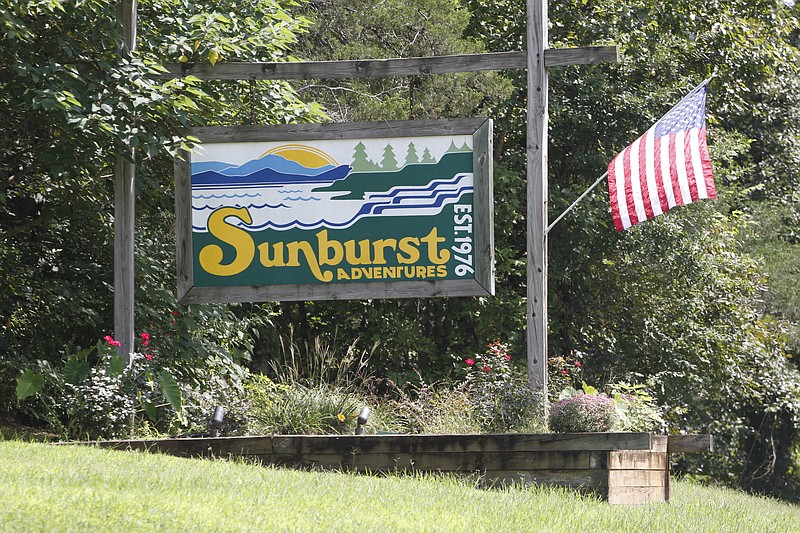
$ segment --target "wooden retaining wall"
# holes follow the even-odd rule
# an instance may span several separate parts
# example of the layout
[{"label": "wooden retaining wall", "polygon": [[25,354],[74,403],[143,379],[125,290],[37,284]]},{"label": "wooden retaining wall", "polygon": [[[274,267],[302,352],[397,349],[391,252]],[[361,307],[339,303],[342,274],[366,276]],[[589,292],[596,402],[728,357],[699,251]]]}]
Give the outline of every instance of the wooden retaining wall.
[{"label": "wooden retaining wall", "polygon": [[645,433],[578,433],[573,434],[421,435],[268,436],[248,437],[186,438],[151,440],[107,441],[88,443],[104,448],[146,450],[186,457],[240,457],[280,466],[377,473],[399,471],[480,474],[488,486],[507,483],[557,485],[594,493],[614,504],[638,504],[669,501],[669,452],[711,451],[712,441],[710,435],[662,436]]}]

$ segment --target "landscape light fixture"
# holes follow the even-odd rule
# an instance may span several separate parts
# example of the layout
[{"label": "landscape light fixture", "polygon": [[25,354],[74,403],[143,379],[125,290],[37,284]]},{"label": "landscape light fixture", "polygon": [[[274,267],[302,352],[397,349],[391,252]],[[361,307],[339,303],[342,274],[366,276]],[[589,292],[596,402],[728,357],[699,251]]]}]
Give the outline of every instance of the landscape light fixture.
[{"label": "landscape light fixture", "polygon": [[212,417],[209,423],[210,429],[210,437],[218,437],[220,432],[223,426],[223,420],[225,413],[225,409],[220,406],[216,406]]},{"label": "landscape light fixture", "polygon": [[355,432],[356,435],[361,435],[365,432],[363,427],[367,422],[371,413],[370,408],[365,406],[360,412],[357,419],[357,426]]}]

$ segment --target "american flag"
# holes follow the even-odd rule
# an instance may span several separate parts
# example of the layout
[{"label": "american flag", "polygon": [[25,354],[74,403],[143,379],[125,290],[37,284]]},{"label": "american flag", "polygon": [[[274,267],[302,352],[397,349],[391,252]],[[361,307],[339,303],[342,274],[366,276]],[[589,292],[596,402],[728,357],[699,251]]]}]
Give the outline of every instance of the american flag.
[{"label": "american flag", "polygon": [[613,221],[617,231],[621,231],[647,219],[657,216],[676,206],[687,204],[699,199],[716,199],[716,191],[712,176],[711,165],[706,139],[705,108],[708,79],[695,88],[643,135],[614,158],[608,165],[608,184]]}]

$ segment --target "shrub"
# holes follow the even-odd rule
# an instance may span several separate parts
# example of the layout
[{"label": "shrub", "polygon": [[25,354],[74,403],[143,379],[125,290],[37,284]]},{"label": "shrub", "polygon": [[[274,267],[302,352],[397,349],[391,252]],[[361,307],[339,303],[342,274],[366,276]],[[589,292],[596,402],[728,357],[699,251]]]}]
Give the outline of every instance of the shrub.
[{"label": "shrub", "polygon": [[[35,368],[26,370],[17,380],[17,396],[20,401],[30,398],[27,407],[54,432],[70,439],[116,438],[130,436],[138,426],[153,424],[153,430],[168,431],[185,422],[180,388],[168,369],[160,365],[158,357],[150,353],[132,353],[128,365],[114,352],[119,343],[107,335],[95,348],[84,350],[67,358],[63,367],[57,368],[47,361],[39,360]],[[148,347],[150,336],[144,332],[141,336],[143,347]]]},{"label": "shrub", "polygon": [[454,387],[441,383],[427,384],[420,377],[420,384],[411,386],[408,391],[397,388],[393,383],[395,398],[377,408],[383,415],[387,429],[392,432],[407,433],[431,433],[452,434],[481,433],[481,425],[476,418],[472,396],[464,383]]},{"label": "shrub", "polygon": [[352,433],[355,428],[355,420],[366,402],[355,394],[344,389],[322,384],[314,386],[306,386],[297,382],[289,384],[276,383],[265,376],[259,375],[253,377],[246,387],[247,393],[247,400],[250,406],[248,430],[251,434],[273,433],[278,434],[341,434]]},{"label": "shrub", "polygon": [[494,342],[488,346],[486,351],[466,359],[467,373],[465,381],[477,419],[484,432],[501,432],[530,430],[538,424],[537,408],[541,405],[541,398],[530,389],[526,375],[514,368],[511,361],[507,343]]},{"label": "shrub", "polygon": [[583,393],[559,401],[553,404],[550,409],[549,424],[551,431],[564,433],[583,432],[597,432],[610,431],[614,426],[617,420],[616,412],[613,401],[608,397]]},{"label": "shrub", "polygon": [[584,357],[583,352],[576,351],[572,351],[567,354],[548,357],[547,365],[548,377],[548,400],[552,403],[562,399],[561,392],[581,383],[583,375],[583,367],[580,360]]},{"label": "shrub", "polygon": [[609,389],[614,402],[619,420],[619,429],[623,431],[640,432],[656,432],[661,433],[665,432],[667,424],[660,409],[653,398],[646,392],[643,385],[631,385],[627,383],[621,382],[609,385]]}]

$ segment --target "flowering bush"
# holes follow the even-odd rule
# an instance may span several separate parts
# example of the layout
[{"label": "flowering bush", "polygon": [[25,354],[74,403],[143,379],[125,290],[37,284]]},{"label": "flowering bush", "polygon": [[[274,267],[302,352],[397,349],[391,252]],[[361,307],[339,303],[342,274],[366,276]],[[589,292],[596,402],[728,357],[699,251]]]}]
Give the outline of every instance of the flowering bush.
[{"label": "flowering bush", "polygon": [[559,401],[553,404],[550,409],[549,424],[551,431],[564,433],[583,432],[599,432],[610,431],[614,426],[617,420],[616,410],[613,401],[606,396],[594,395],[582,393]]},{"label": "flowering bush", "polygon": [[486,432],[502,432],[514,429],[520,430],[534,423],[536,407],[541,401],[529,388],[526,375],[513,367],[507,343],[495,342],[489,345],[484,353],[475,354],[464,360],[467,370],[465,381],[477,418]]},{"label": "flowering bush", "polygon": [[[589,396],[603,399],[603,403],[610,401],[615,410],[614,430],[636,432],[664,432],[667,425],[662,411],[651,396],[646,391],[644,385],[638,384],[633,385],[623,382],[612,383],[605,386],[606,393],[602,393],[585,382],[581,382],[581,388],[566,387],[558,395],[558,401],[555,405],[578,396]],[[578,409],[577,405],[572,409]]]},{"label": "flowering bush", "polygon": [[139,348],[145,353],[132,353],[128,366],[115,352],[120,343],[108,334],[93,348],[84,350],[69,357],[61,369],[56,369],[46,361],[38,361],[38,373],[28,369],[18,380],[17,389],[18,399],[23,400],[31,395],[37,397],[42,407],[43,418],[54,431],[68,438],[96,439],[128,436],[136,424],[147,419],[166,431],[177,421],[184,422],[180,388],[168,369],[161,367],[152,350],[150,334],[144,332],[139,335]]},{"label": "flowering bush", "polygon": [[581,352],[573,350],[566,354],[552,357],[548,357],[548,393],[550,403],[555,402],[562,398],[559,397],[561,391],[571,387],[581,386],[583,372],[583,365],[581,361],[584,354]]}]

